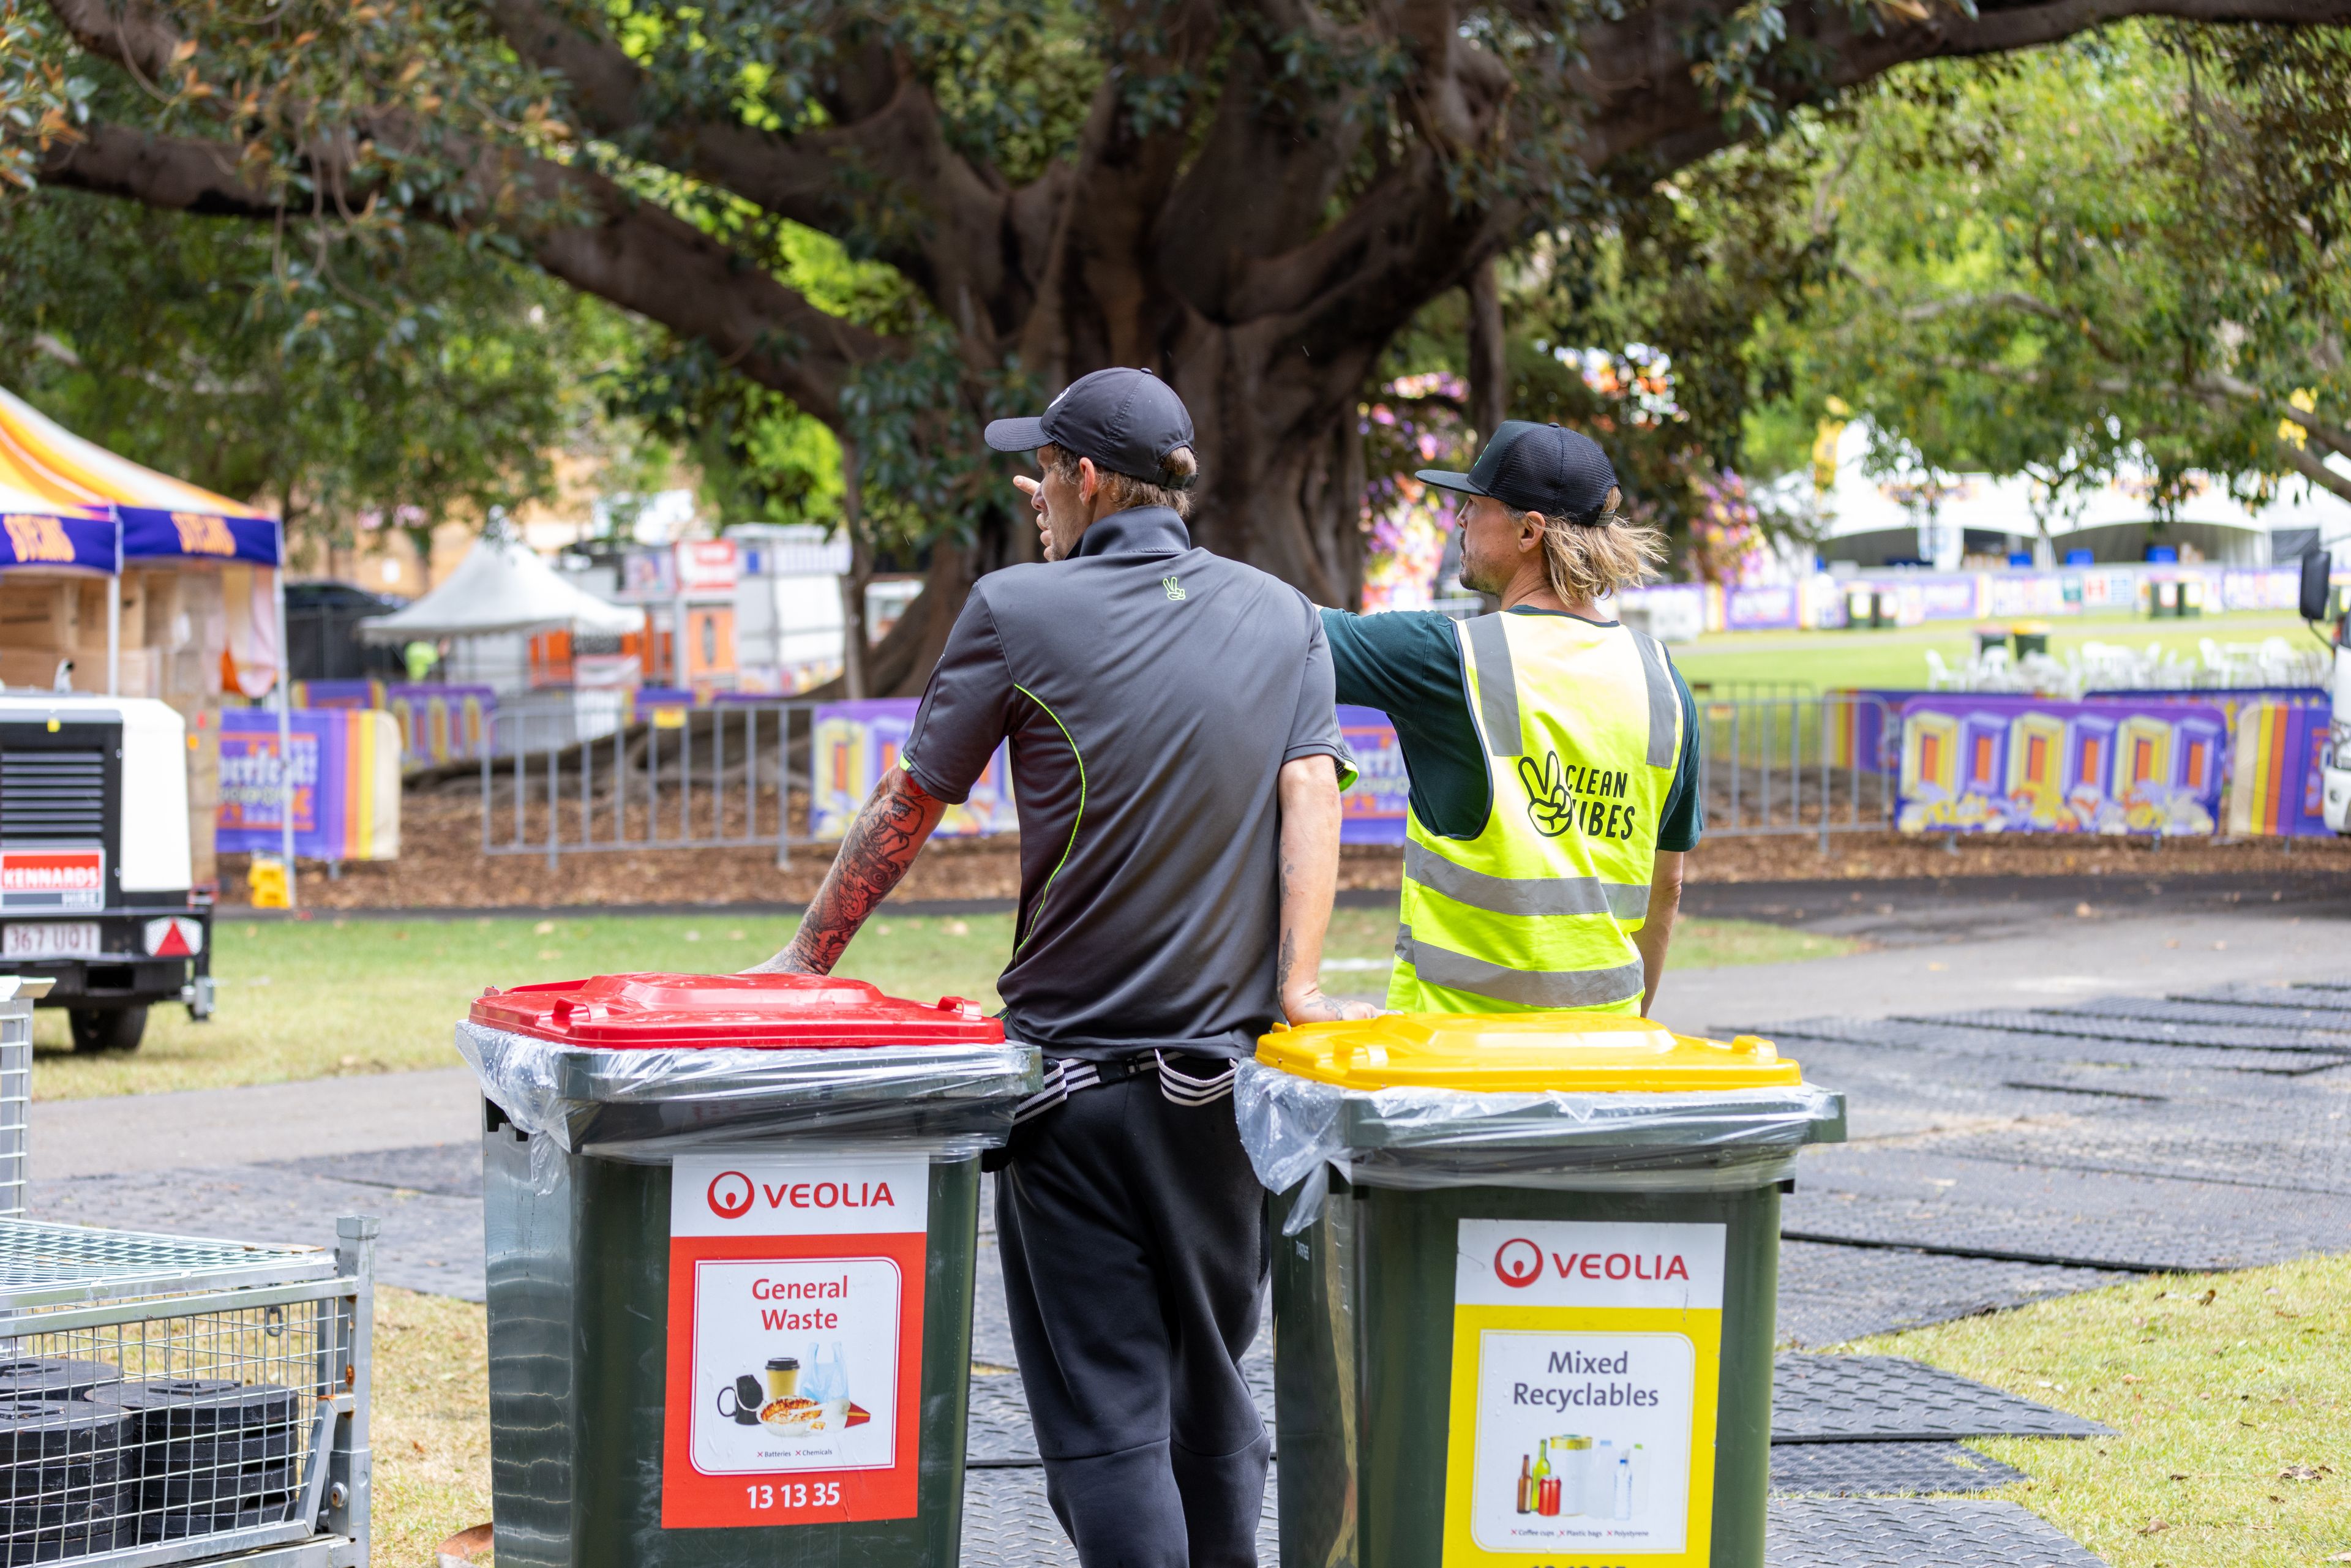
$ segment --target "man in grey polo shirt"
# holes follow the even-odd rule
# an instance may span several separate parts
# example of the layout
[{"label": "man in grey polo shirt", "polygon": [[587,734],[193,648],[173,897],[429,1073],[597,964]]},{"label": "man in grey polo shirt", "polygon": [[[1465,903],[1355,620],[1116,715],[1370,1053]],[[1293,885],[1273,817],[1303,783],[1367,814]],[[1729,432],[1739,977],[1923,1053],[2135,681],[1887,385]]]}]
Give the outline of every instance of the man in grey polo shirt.
[{"label": "man in grey polo shirt", "polygon": [[1046,1090],[1022,1107],[997,1186],[998,1228],[1014,1337],[1052,1505],[1088,1568],[1242,1568],[1253,1564],[1270,1444],[1237,1362],[1255,1333],[1268,1260],[1262,1193],[1238,1142],[1230,1105],[1233,1066],[1273,1024],[1341,1018],[1316,982],[1338,864],[1339,791],[1353,771],[1335,723],[1332,670],[1320,620],[1305,597],[1266,574],[1192,546],[1185,522],[1195,470],[1190,419],[1174,392],[1145,371],[1111,369],[1077,381],[1038,418],[996,422],[986,437],[999,451],[1038,450],[1043,478],[1019,481],[1035,509],[1046,562],[1002,570],[976,583],[926,690],[903,757],[862,811],[793,942],[767,967],[826,974],[952,802],[959,802],[1008,737],[1021,829],[1022,885],[1010,962],[998,981],[1008,1034],[1043,1048]]}]

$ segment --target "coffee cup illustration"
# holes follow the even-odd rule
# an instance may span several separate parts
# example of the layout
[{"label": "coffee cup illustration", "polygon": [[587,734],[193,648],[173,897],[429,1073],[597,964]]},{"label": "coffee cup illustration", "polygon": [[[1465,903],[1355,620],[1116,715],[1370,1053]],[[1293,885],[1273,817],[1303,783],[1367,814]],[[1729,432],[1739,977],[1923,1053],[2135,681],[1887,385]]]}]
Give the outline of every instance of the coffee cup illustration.
[{"label": "coffee cup illustration", "polygon": [[760,1425],[760,1412],[766,1398],[758,1376],[745,1373],[717,1390],[716,1403],[720,1415],[740,1425],[755,1427]]},{"label": "coffee cup illustration", "polygon": [[768,1360],[764,1365],[768,1398],[777,1399],[790,1397],[799,1393],[800,1364],[797,1358],[789,1356],[777,1356]]}]

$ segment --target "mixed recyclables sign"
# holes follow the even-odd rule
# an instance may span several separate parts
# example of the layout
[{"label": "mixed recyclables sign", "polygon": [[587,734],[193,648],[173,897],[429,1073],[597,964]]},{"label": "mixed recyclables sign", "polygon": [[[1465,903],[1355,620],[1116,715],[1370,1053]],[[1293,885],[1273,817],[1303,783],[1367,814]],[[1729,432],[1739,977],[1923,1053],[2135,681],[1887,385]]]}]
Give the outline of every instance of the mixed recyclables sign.
[{"label": "mixed recyclables sign", "polygon": [[1639,1562],[1696,1568],[1709,1562],[1725,1241],[1722,1225],[1461,1218],[1458,1232],[1443,1568],[1503,1564]]},{"label": "mixed recyclables sign", "polygon": [[680,1156],[673,1166],[663,1526],[668,1530],[910,1519],[915,1516],[929,1171],[925,1155],[802,1158]]}]

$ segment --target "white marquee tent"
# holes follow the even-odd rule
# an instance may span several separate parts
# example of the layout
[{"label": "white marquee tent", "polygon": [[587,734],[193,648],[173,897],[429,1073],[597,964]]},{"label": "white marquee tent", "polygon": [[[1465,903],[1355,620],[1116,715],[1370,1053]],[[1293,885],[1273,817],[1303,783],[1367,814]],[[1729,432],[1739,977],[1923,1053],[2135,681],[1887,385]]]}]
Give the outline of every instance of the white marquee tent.
[{"label": "white marquee tent", "polygon": [[611,604],[573,586],[520,541],[483,538],[444,582],[402,610],[361,622],[359,634],[368,642],[401,643],[417,640],[569,631],[577,634],[615,636],[641,631],[646,622],[643,610]]}]

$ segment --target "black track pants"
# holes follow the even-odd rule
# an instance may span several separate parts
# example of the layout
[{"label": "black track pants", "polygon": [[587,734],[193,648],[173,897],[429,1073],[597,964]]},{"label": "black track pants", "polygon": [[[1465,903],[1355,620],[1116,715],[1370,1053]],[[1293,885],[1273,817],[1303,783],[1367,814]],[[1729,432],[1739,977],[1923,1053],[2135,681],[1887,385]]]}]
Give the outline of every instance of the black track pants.
[{"label": "black track pants", "polygon": [[1271,1443],[1237,1364],[1257,1330],[1268,1261],[1263,1195],[1238,1141],[1229,1097],[1196,1108],[1168,1102],[1153,1072],[1080,1092],[1017,1129],[998,1183],[997,1219],[1012,1333],[1046,1473],[1048,1498],[1086,1568],[1252,1568]]}]

